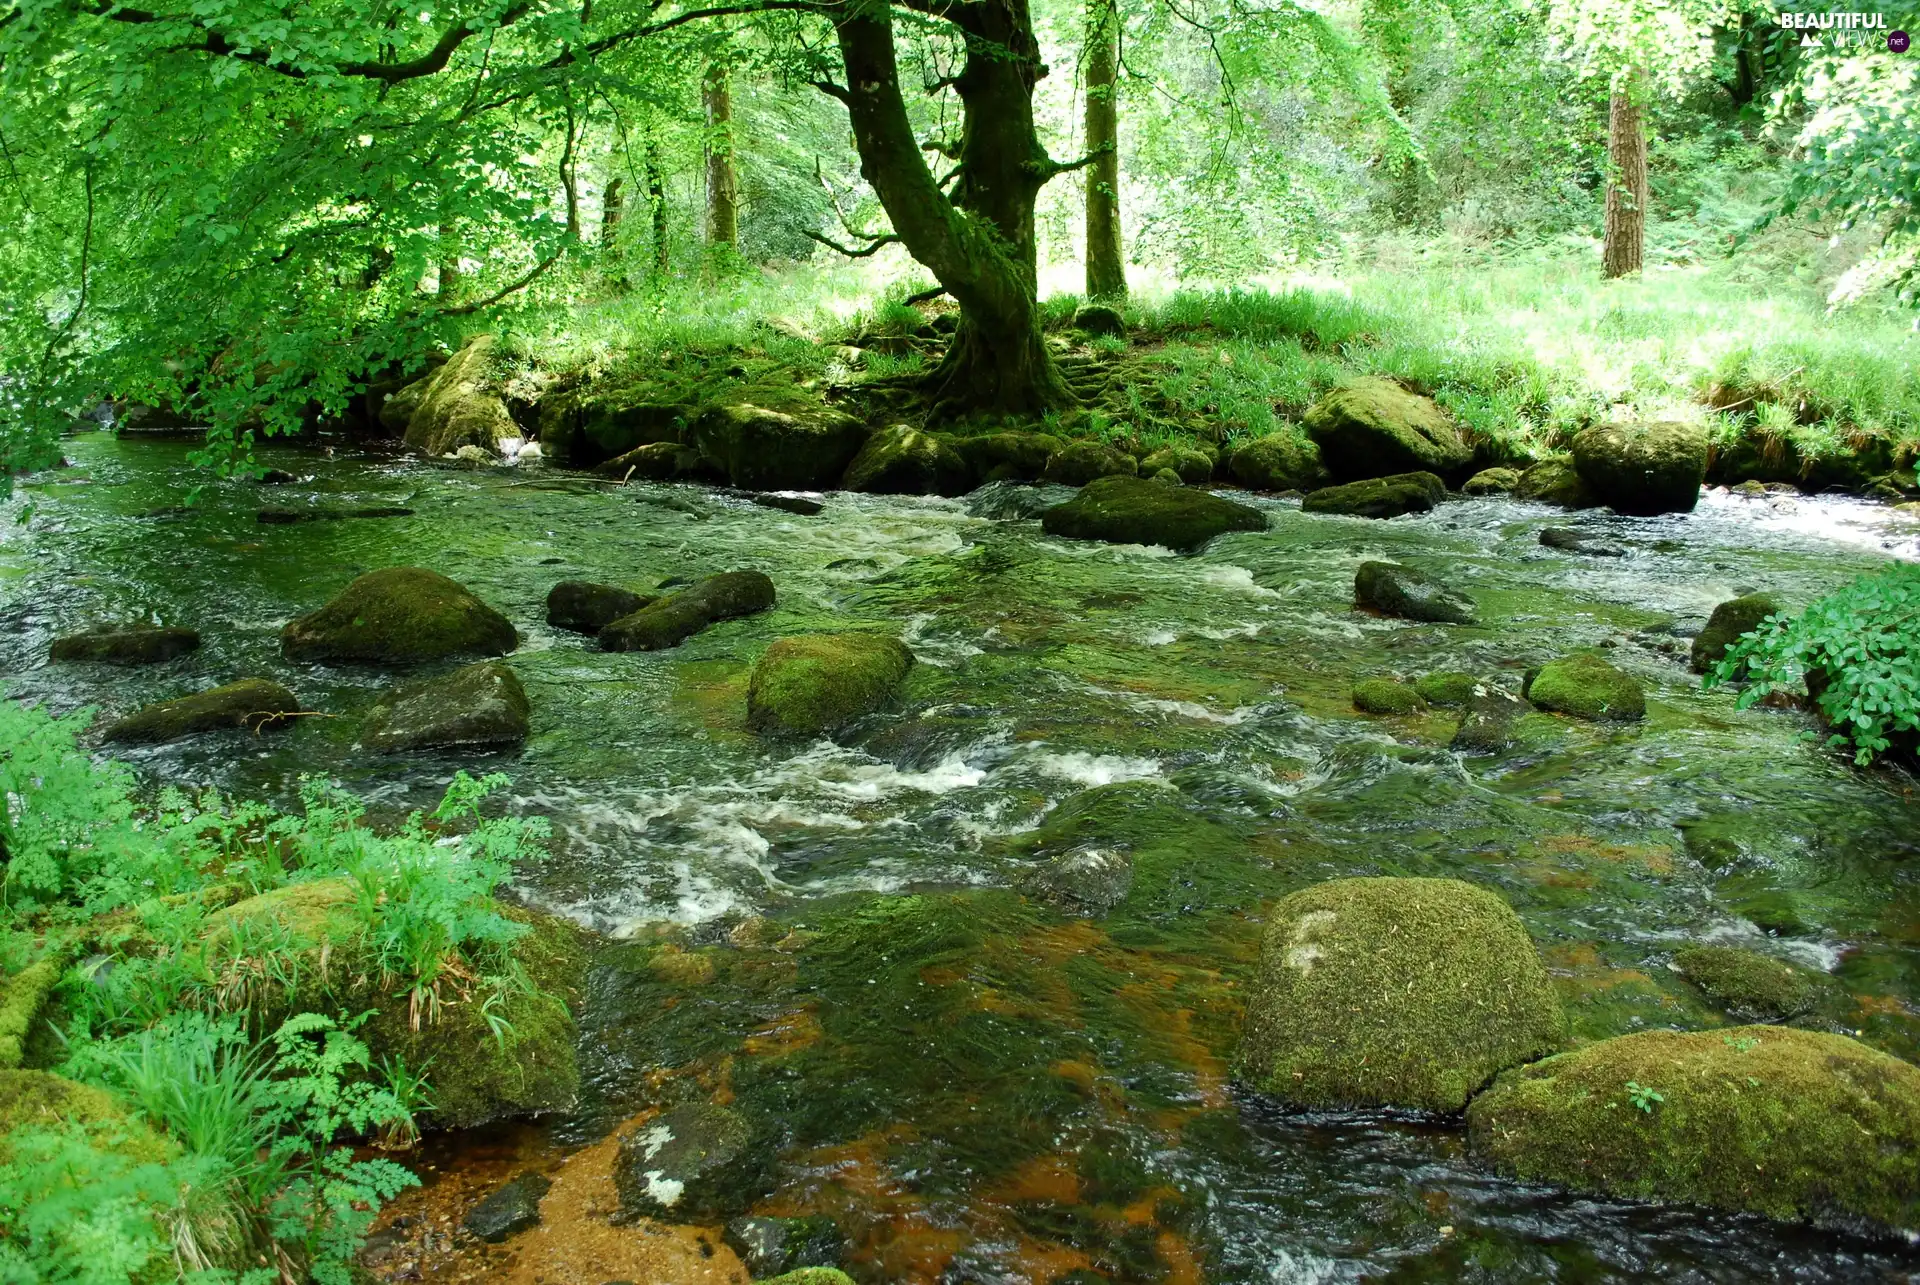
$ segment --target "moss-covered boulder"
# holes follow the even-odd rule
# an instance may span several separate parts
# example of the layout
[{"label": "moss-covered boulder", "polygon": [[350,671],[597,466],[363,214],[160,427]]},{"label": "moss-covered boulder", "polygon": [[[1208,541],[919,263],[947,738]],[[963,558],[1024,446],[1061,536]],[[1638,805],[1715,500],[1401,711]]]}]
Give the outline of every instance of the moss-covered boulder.
[{"label": "moss-covered boulder", "polygon": [[1072,323],[1075,329],[1092,336],[1117,336],[1126,334],[1125,320],[1120,310],[1109,305],[1097,303],[1082,304],[1075,312]]},{"label": "moss-covered boulder", "polygon": [[1032,481],[1042,478],[1049,460],[1065,446],[1060,438],[1047,433],[1010,431],[954,438],[951,445],[966,463],[975,479],[983,483],[1006,481]]},{"label": "moss-covered boulder", "polygon": [[658,595],[641,594],[621,587],[584,581],[562,581],[553,586],[547,598],[547,617],[549,625],[579,633],[596,634],[608,624],[658,601]]},{"label": "moss-covered boulder", "polygon": [[1805,1015],[1837,997],[1838,988],[1829,976],[1757,952],[1729,946],[1695,945],[1675,951],[1671,965],[1715,1005],[1741,1021],[1778,1022]]},{"label": "moss-covered boulder", "polygon": [[1425,675],[1416,680],[1414,688],[1423,699],[1434,705],[1444,707],[1463,707],[1469,704],[1484,687],[1473,674],[1456,671],[1442,671]]},{"label": "moss-covered boulder", "polygon": [[1165,485],[1146,479],[1112,475],[1087,484],[1074,499],[1045,511],[1041,518],[1043,531],[1063,538],[1165,546],[1177,550],[1197,550],[1213,538],[1230,531],[1265,531],[1266,518],[1258,509],[1199,490]]},{"label": "moss-covered boulder", "polygon": [[[446,1128],[474,1127],[494,1120],[571,1107],[579,1089],[575,1025],[568,1006],[583,985],[588,947],[586,936],[566,921],[526,908],[497,903],[497,912],[529,929],[510,947],[531,988],[507,986],[494,1003],[446,1002],[418,1011],[382,971],[363,934],[353,885],[343,878],[286,885],[221,910],[209,918],[202,941],[214,971],[249,977],[244,954],[256,942],[273,941],[278,952],[288,955],[277,972],[293,977],[293,986],[261,985],[248,991],[252,1016],[267,1029],[291,1014],[306,1010],[373,1014],[358,1030],[376,1062],[397,1057],[416,1072],[424,1071],[433,1090],[432,1122]],[[443,993],[442,1000],[459,1001],[458,993]]]},{"label": "moss-covered boulder", "polygon": [[1522,717],[1530,712],[1530,706],[1505,691],[1488,685],[1476,688],[1449,743],[1450,748],[1465,753],[1498,753],[1510,747],[1519,737],[1519,725]]},{"label": "moss-covered boulder", "polygon": [[1138,463],[1134,457],[1103,442],[1091,439],[1078,439],[1064,444],[1048,458],[1042,474],[1044,480],[1064,485],[1083,486],[1098,479],[1114,475],[1135,476],[1138,472]]},{"label": "moss-covered boulder", "polygon": [[464,667],[448,675],[398,687],[384,694],[366,717],[361,730],[361,743],[369,749],[386,753],[428,749],[499,749],[521,744],[528,734],[530,705],[522,684],[509,666],[499,661],[484,661]]},{"label": "moss-covered boulder", "polygon": [[1782,606],[1772,595],[1761,593],[1748,595],[1718,604],[1714,609],[1705,628],[1693,640],[1690,653],[1691,668],[1696,672],[1705,672],[1724,658],[1730,646],[1741,636],[1756,630],[1769,616],[1782,612]]},{"label": "moss-covered boulder", "polygon": [[456,452],[469,444],[494,456],[502,439],[523,437],[523,431],[514,423],[499,393],[494,337],[490,335],[476,336],[422,382],[403,435],[407,444],[437,457]]},{"label": "moss-covered boulder", "polygon": [[1318,884],[1278,901],[1270,914],[1257,978],[1250,987],[1245,1030],[1236,1063],[1239,1076],[1254,1087],[1299,1106],[1330,1108],[1397,1106],[1455,1112],[1495,1073],[1550,1052],[1563,1041],[1564,1022],[1555,992],[1525,927],[1497,895],[1459,880],[1418,878],[1357,878]]},{"label": "moss-covered boulder", "polygon": [[1571,445],[1573,462],[1582,480],[1598,501],[1623,514],[1646,515],[1694,510],[1708,463],[1709,443],[1705,428],[1691,424],[1669,421],[1638,424],[1597,424],[1576,434]]},{"label": "moss-covered boulder", "polygon": [[1555,458],[1536,463],[1522,473],[1512,492],[1516,498],[1550,504],[1573,510],[1598,507],[1599,503],[1569,459]]},{"label": "moss-covered boulder", "polygon": [[1311,491],[1320,487],[1328,478],[1318,445],[1311,439],[1282,430],[1238,443],[1225,460],[1228,470],[1241,485],[1258,490],[1281,491],[1292,490]]},{"label": "moss-covered boulder", "polygon": [[703,474],[704,463],[698,452],[689,447],[670,441],[642,445],[595,465],[592,471],[598,476],[619,480],[666,481],[678,478],[692,478]]},{"label": "moss-covered boulder", "polygon": [[539,408],[538,434],[549,461],[564,467],[591,468],[646,446],[680,443],[695,408],[663,397],[658,390],[646,386],[587,386],[544,397]]},{"label": "moss-covered boulder", "polygon": [[819,490],[837,486],[868,435],[865,425],[852,416],[819,403],[794,398],[779,410],[742,401],[718,405],[702,411],[688,431],[688,442],[696,448],[704,461],[736,486],[760,490]]},{"label": "moss-covered boulder", "polygon": [[1384,519],[1431,510],[1445,498],[1445,484],[1432,473],[1419,472],[1357,481],[1314,490],[1302,502],[1302,512]]},{"label": "moss-covered boulder", "polygon": [[899,639],[868,633],[803,635],[775,641],[751,670],[748,693],[748,723],[757,731],[771,735],[815,736],[830,732],[882,706],[904,679],[913,662],[913,655]]},{"label": "moss-covered boulder", "polygon": [[1509,467],[1494,467],[1479,471],[1471,476],[1462,486],[1463,494],[1474,497],[1484,497],[1512,493],[1518,487],[1522,475],[1520,471]]},{"label": "moss-covered boulder", "polygon": [[137,1163],[164,1163],[178,1154],[178,1148],[105,1090],[39,1070],[0,1069],[0,1164],[12,1158],[10,1137],[18,1131],[32,1129],[53,1131],[76,1123],[86,1130],[92,1142]]},{"label": "moss-covered boulder", "polygon": [[1178,445],[1163,447],[1148,454],[1139,461],[1139,474],[1152,477],[1163,470],[1171,471],[1184,484],[1203,485],[1211,481],[1214,468],[1214,459],[1203,451]]},{"label": "moss-covered boulder", "polygon": [[281,729],[292,721],[288,716],[300,712],[299,700],[284,686],[263,678],[247,678],[185,697],[151,704],[105,727],[101,739],[116,744],[158,744],[209,731],[238,728],[253,732]]},{"label": "moss-covered boulder", "polygon": [[289,661],[306,662],[402,665],[462,656],[484,657],[506,654],[518,646],[518,635],[511,622],[459,584],[435,571],[414,567],[394,567],[360,575],[321,609],[290,621],[282,630],[282,650]]},{"label": "moss-covered boulder", "polygon": [[1308,410],[1302,421],[1307,434],[1318,444],[1323,463],[1337,480],[1354,480],[1421,471],[1452,478],[1461,474],[1472,464],[1473,452],[1433,400],[1410,393],[1388,379],[1367,376],[1328,394]]},{"label": "moss-covered boulder", "polygon": [[1352,701],[1355,708],[1363,712],[1382,715],[1407,715],[1423,709],[1426,703],[1417,691],[1409,685],[1389,679],[1369,679],[1357,683],[1352,690]]},{"label": "moss-covered boulder", "polygon": [[1650,1031],[1598,1042],[1507,1073],[1472,1103],[1467,1115],[1471,1144],[1477,1154],[1506,1175],[1614,1197],[1681,1202],[1796,1221],[1862,1219],[1899,1228],[1920,1228],[1920,1068],[1843,1037],[1769,1025],[1696,1032]]},{"label": "moss-covered boulder", "polygon": [[43,1009],[62,972],[60,959],[48,956],[0,981],[0,1070],[10,1070],[21,1065],[24,1050]]},{"label": "moss-covered boulder", "polygon": [[1592,721],[1634,721],[1645,716],[1645,696],[1640,682],[1594,654],[1580,653],[1551,662],[1539,669],[1526,683],[1521,694],[1538,708]]},{"label": "moss-covered boulder", "polygon": [[971,469],[946,440],[902,423],[875,430],[846,469],[841,485],[844,490],[888,494],[928,494],[948,496],[960,495],[971,487]]},{"label": "moss-covered boulder", "polygon": [[824,1267],[800,1268],[774,1277],[763,1278],[757,1285],[855,1285],[854,1280],[838,1268]]},{"label": "moss-covered boulder", "polygon": [[1439,623],[1472,624],[1477,623],[1477,612],[1471,599],[1442,585],[1418,571],[1398,564],[1367,560],[1357,569],[1355,579],[1355,601],[1357,606],[1400,618]]},{"label": "moss-covered boulder", "polygon": [[613,1166],[613,1179],[623,1215],[682,1223],[721,1224],[744,1212],[773,1186],[771,1166],[773,1143],[770,1132],[741,1111],[703,1102],[674,1108],[621,1134]]},{"label": "moss-covered boulder", "polygon": [[771,580],[761,572],[743,571],[717,574],[671,596],[652,603],[603,627],[598,636],[601,648],[610,651],[651,651],[673,647],[714,623],[767,610],[774,604],[775,592]]},{"label": "moss-covered boulder", "polygon": [[113,625],[107,624],[55,640],[50,647],[49,660],[55,662],[88,662],[135,666],[163,663],[196,650],[201,644],[200,634],[192,628],[155,626],[140,624]]}]

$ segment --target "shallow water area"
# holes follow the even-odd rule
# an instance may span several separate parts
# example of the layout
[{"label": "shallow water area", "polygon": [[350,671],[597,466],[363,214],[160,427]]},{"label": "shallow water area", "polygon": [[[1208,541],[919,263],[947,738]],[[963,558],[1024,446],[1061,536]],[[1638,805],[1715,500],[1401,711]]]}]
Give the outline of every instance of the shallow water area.
[{"label": "shallow water area", "polygon": [[[792,516],[699,486],[611,485],[543,468],[467,470],[407,459],[268,448],[260,460],[300,479],[272,487],[196,474],[182,444],[94,436],[69,443],[76,466],[27,478],[0,515],[0,667],[9,697],[109,716],[249,674],[286,682],[317,715],[278,735],[216,734],[121,754],[157,782],[207,785],[290,804],[303,772],[338,778],[389,815],[433,802],[456,769],[510,773],[513,807],[552,819],[554,858],[521,876],[519,894],[610,935],[580,1015],[589,1089],[577,1113],[542,1129],[532,1149],[585,1146],[635,1115],[692,1098],[725,1101],[780,1122],[779,1183],[761,1209],[833,1214],[852,1241],[849,1271],[871,1282],[1160,1281],[1895,1281],[1920,1273],[1920,1252],[1902,1242],[1559,1195],[1490,1178],[1448,1121],[1290,1115],[1231,1086],[1227,1074],[1266,902],[1313,881],[1354,874],[1449,875],[1489,886],[1512,902],[1535,936],[1583,1040],[1653,1027],[1727,1024],[1666,966],[1673,950],[1696,940],[1737,943],[1833,973],[1852,998],[1846,1028],[1901,1057],[1920,1055],[1920,911],[1913,779],[1892,767],[1859,771],[1821,745],[1801,711],[1737,707],[1686,670],[1687,634],[1720,600],[1764,589],[1798,606],[1891,557],[1920,557],[1920,525],[1862,500],[1802,497],[1785,504],[1710,492],[1691,515],[1636,520],[1480,499],[1389,522],[1307,516],[1292,502],[1258,498],[1271,528],[1221,537],[1199,555],[1048,539],[1034,522],[975,518],[964,500],[829,494],[818,517]],[[278,629],[364,571],[425,565],[465,584],[521,630],[512,663],[533,701],[533,736],[513,755],[379,757],[356,746],[358,719],[397,674],[284,662]],[[1515,749],[1466,758],[1448,749],[1453,714],[1365,717],[1350,704],[1356,680],[1460,669],[1516,690],[1528,666],[1593,646],[1647,685],[1648,718],[1625,726],[1528,715]],[[897,703],[830,742],[768,743],[745,727],[746,672],[775,637],[847,628],[898,635],[919,659]],[[653,588],[747,567],[774,579],[774,610],[714,627],[666,653],[612,654],[545,623],[545,593],[562,578]],[[1074,920],[1016,890],[1034,861],[1023,840],[1074,793],[1126,781],[1165,787],[1095,837],[1133,853],[1133,890],[1106,919]],[[1375,557],[1406,562],[1476,599],[1481,625],[1426,626],[1354,612],[1353,571]],[[140,616],[200,629],[199,651],[149,669],[46,664],[50,640],[91,623]],[[265,507],[410,507],[412,516],[260,524]],[[1625,558],[1587,558],[1538,545],[1547,525],[1571,526],[1629,549]]]}]

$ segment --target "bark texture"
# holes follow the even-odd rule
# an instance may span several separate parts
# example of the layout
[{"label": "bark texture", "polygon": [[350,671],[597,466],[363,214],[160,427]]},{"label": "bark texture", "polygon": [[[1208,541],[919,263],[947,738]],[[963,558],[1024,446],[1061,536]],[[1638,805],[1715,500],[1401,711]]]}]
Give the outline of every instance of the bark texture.
[{"label": "bark texture", "polygon": [[1613,278],[1639,273],[1643,267],[1645,220],[1648,192],[1646,142],[1642,109],[1635,94],[1637,75],[1610,98],[1609,169],[1604,222],[1603,276]]},{"label": "bark texture", "polygon": [[708,131],[706,150],[707,237],[710,247],[738,248],[738,189],[734,163],[731,98],[728,72],[722,64],[711,65],[703,84],[703,95]]},{"label": "bark texture", "polygon": [[1085,135],[1089,153],[1095,157],[1088,170],[1086,189],[1086,294],[1094,300],[1123,300],[1127,292],[1120,216],[1117,81],[1119,25],[1116,0],[1088,0],[1085,45]]}]

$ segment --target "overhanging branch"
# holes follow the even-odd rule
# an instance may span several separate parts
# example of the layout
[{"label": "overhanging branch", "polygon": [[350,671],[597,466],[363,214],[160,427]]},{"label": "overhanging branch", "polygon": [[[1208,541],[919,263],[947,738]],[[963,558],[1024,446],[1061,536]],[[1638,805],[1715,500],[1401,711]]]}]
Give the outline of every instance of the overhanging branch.
[{"label": "overhanging branch", "polygon": [[902,238],[896,234],[883,234],[872,238],[866,246],[859,248],[853,248],[840,244],[825,236],[811,231],[803,230],[803,235],[819,244],[826,246],[849,258],[870,257],[886,245],[902,243]]}]

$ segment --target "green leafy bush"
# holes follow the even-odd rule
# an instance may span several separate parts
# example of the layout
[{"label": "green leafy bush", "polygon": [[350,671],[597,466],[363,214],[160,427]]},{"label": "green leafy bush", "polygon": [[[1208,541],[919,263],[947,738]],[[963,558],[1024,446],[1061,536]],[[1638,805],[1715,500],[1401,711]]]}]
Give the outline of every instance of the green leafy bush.
[{"label": "green leafy bush", "polygon": [[1856,762],[1863,765],[1900,743],[1911,749],[1920,721],[1920,565],[1898,564],[1854,581],[1812,605],[1798,617],[1772,616],[1759,628],[1737,640],[1705,682],[1708,687],[1741,679],[1749,683],[1738,699],[1744,709],[1778,689],[1802,682],[1834,729],[1831,744],[1854,746]]}]

